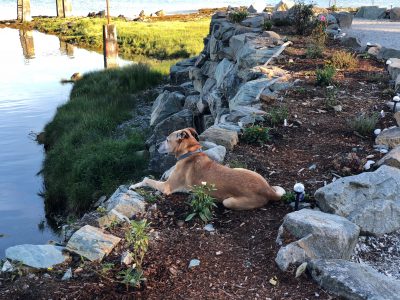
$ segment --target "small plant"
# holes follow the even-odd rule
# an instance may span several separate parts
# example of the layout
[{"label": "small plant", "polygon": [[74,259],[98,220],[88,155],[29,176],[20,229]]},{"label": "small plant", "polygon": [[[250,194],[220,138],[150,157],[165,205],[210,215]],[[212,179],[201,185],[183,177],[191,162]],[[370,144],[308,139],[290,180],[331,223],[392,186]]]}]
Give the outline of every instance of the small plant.
[{"label": "small plant", "polygon": [[242,162],[238,160],[234,160],[229,162],[229,167],[232,168],[247,168],[247,164],[244,162]]},{"label": "small plant", "polygon": [[348,52],[344,51],[338,51],[333,54],[333,55],[331,59],[331,65],[336,68],[341,69],[351,69],[357,67],[358,63],[358,62],[354,55]]},{"label": "small plant", "polygon": [[104,274],[108,273],[109,271],[113,269],[115,265],[112,263],[103,263],[101,267],[102,267],[101,269],[101,273]]},{"label": "small plant", "polygon": [[150,224],[146,220],[142,220],[138,221],[134,220],[135,221],[131,221],[130,227],[128,229],[125,233],[125,238],[129,246],[133,248],[132,254],[133,262],[136,266],[136,268],[141,269],[142,263],[145,255],[148,249],[149,240],[148,231],[149,233]]},{"label": "small plant", "polygon": [[275,107],[270,109],[268,113],[268,119],[271,125],[274,126],[283,124],[285,119],[288,119],[289,113],[287,107],[283,106],[279,107]]},{"label": "small plant", "polygon": [[107,211],[107,209],[101,206],[99,206],[98,208],[97,206],[96,212],[97,212],[102,215],[104,215],[102,216],[106,215]]},{"label": "small plant", "polygon": [[270,20],[266,20],[268,21],[265,21],[263,25],[263,29],[267,31],[270,31],[273,25],[271,21]]},{"label": "small plant", "polygon": [[249,13],[245,10],[239,10],[237,11],[231,12],[229,15],[229,19],[234,23],[239,23],[246,19]]},{"label": "small plant", "polygon": [[327,29],[327,24],[325,16],[322,16],[314,22],[313,28],[311,34],[314,43],[322,48],[325,46],[327,38],[326,27]]},{"label": "small plant", "polygon": [[348,124],[352,130],[358,133],[363,136],[370,136],[376,127],[376,125],[379,119],[379,113],[375,113],[370,115],[366,114],[363,114],[358,116],[353,119],[348,121]]},{"label": "small plant", "polygon": [[288,192],[284,194],[281,198],[282,201],[286,203],[290,203],[294,201],[295,200],[295,196],[296,196],[294,192]]},{"label": "small plant", "polygon": [[128,287],[139,288],[141,283],[145,281],[146,281],[146,279],[143,274],[143,271],[139,269],[129,268],[125,270],[118,273],[122,283],[125,284],[127,292],[130,288]]},{"label": "small plant", "polygon": [[370,59],[371,57],[371,55],[367,52],[365,52],[359,55],[359,57],[363,59]]},{"label": "small plant", "polygon": [[333,82],[333,77],[334,77],[336,73],[336,69],[332,66],[331,65],[327,65],[322,69],[317,69],[316,72],[316,84],[322,86],[327,86],[332,84]]},{"label": "small plant", "polygon": [[323,56],[323,52],[324,48],[316,44],[312,44],[307,47],[306,56],[308,58],[314,59],[317,58],[322,58]]},{"label": "small plant", "polygon": [[249,144],[255,144],[262,145],[269,141],[270,141],[271,137],[269,133],[270,129],[270,128],[257,125],[254,125],[249,127],[245,128],[242,136],[243,141],[244,141]]},{"label": "small plant", "polygon": [[189,204],[191,208],[191,213],[186,217],[185,221],[190,221],[196,216],[200,217],[201,220],[205,223],[209,222],[212,218],[213,214],[213,209],[216,207],[215,200],[210,194],[211,192],[216,190],[214,184],[209,185],[205,182],[202,182],[202,185],[197,186],[197,185],[193,186],[191,198]]},{"label": "small plant", "polygon": [[338,105],[337,94],[337,90],[335,86],[327,86],[325,92],[325,107],[328,109],[332,109],[334,106]]},{"label": "small plant", "polygon": [[301,0],[292,8],[293,12],[294,25],[298,34],[305,34],[307,30],[309,30],[312,25],[313,11],[313,5],[311,4],[306,5],[303,0]]}]

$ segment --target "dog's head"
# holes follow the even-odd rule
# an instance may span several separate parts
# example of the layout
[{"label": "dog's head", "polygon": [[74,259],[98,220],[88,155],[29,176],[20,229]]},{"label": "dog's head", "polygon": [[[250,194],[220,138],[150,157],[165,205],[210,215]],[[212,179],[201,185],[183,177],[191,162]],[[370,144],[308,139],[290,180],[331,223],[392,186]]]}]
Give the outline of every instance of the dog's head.
[{"label": "dog's head", "polygon": [[170,134],[164,142],[160,145],[159,150],[158,148],[159,153],[166,153],[173,154],[177,157],[185,153],[198,150],[201,146],[198,140],[199,140],[198,135],[195,129],[191,128],[186,128],[181,130],[176,131]]}]

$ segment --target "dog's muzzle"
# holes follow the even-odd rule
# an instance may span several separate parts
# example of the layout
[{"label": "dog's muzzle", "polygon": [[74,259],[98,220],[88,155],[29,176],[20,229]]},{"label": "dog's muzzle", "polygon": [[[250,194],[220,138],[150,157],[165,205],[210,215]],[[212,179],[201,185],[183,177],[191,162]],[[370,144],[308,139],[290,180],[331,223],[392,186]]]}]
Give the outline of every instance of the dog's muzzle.
[{"label": "dog's muzzle", "polygon": [[166,154],[170,153],[169,148],[167,141],[165,141],[161,143],[158,149],[158,152],[161,154]]}]

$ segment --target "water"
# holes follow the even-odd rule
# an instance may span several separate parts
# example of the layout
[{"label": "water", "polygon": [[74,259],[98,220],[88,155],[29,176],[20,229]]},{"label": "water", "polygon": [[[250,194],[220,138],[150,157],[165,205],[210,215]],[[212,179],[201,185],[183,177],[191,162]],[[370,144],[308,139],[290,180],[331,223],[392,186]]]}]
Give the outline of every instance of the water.
[{"label": "water", "polygon": [[[201,1],[183,0],[152,0],[148,1],[136,0],[110,0],[111,15],[117,16],[121,14],[127,17],[132,17],[138,14],[142,9],[149,13],[162,9],[169,13],[178,12],[190,11],[202,8],[224,7],[230,5],[234,6],[243,5],[247,6],[256,1],[262,1],[260,0],[205,0]],[[106,5],[106,0],[72,0],[73,14],[77,16],[85,16],[90,12],[104,10]],[[43,15],[54,16],[56,13],[56,0],[31,0],[31,6],[32,16]],[[382,7],[399,6],[399,0],[341,0],[336,2],[338,6],[349,7],[356,7],[366,5],[377,5]],[[16,6],[17,0],[0,0],[0,20],[16,18]],[[315,3],[319,6],[326,7],[330,4],[333,4],[335,0],[315,0],[317,1],[306,0],[306,2],[311,2]],[[266,0],[265,4],[276,4],[279,0]]]},{"label": "water", "polygon": [[69,77],[74,73],[102,69],[103,65],[103,56],[97,53],[77,48],[60,42],[58,38],[37,32],[25,32],[13,29],[0,29],[0,39],[2,43],[0,50],[0,207],[0,258],[4,256],[4,251],[7,247],[18,244],[29,243],[37,244],[44,243],[52,239],[57,239],[57,235],[50,229],[45,219],[43,199],[38,194],[42,189],[42,178],[36,175],[40,170],[44,156],[43,149],[33,139],[30,133],[42,131],[45,124],[52,119],[58,106],[67,101],[71,88],[71,84],[61,85],[60,79]]}]

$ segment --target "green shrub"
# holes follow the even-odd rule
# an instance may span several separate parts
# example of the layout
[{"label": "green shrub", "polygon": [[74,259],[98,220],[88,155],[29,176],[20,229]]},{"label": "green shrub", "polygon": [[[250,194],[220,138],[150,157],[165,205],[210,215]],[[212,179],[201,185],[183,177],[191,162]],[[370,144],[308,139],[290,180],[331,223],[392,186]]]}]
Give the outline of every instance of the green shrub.
[{"label": "green shrub", "polygon": [[289,26],[292,24],[290,20],[288,19],[276,19],[272,21],[273,25],[278,27]]},{"label": "green shrub", "polygon": [[324,48],[316,44],[311,44],[313,45],[309,45],[307,48],[306,54],[307,58],[315,59],[316,58],[322,58],[323,56],[323,52]]},{"label": "green shrub", "polygon": [[194,217],[198,216],[205,223],[209,222],[212,219],[214,206],[216,207],[215,200],[211,195],[210,196],[211,192],[216,190],[214,184],[208,185],[205,181],[199,186],[195,185],[192,189],[191,199],[190,200],[189,205],[191,209],[191,213],[186,217],[185,221],[191,221]]},{"label": "green shrub", "polygon": [[44,143],[47,150],[42,173],[44,177],[46,211],[49,215],[58,214],[83,214],[101,195],[110,195],[122,183],[141,178],[144,174],[147,164],[147,159],[138,151],[145,150],[145,137],[143,133],[127,132],[125,139],[117,139],[114,135],[118,125],[131,118],[138,99],[133,93],[146,89],[160,82],[162,78],[160,73],[151,70],[145,65],[134,65],[125,68],[109,70],[91,73],[86,75],[75,84],[70,96],[70,101],[59,107],[53,120],[45,126]]},{"label": "green shrub", "polygon": [[263,29],[267,31],[270,31],[273,25],[271,21],[270,20],[266,20],[268,21],[265,21],[263,25]]},{"label": "green shrub", "polygon": [[327,109],[331,109],[335,106],[338,105],[337,95],[337,91],[336,87],[332,86],[328,86],[325,90],[325,106]]},{"label": "green shrub", "polygon": [[373,132],[379,119],[379,114],[375,113],[370,115],[366,114],[363,114],[356,117],[351,120],[348,121],[348,124],[351,129],[356,132],[363,136],[370,136]]},{"label": "green shrub", "polygon": [[232,22],[236,23],[240,23],[241,22],[247,18],[249,14],[247,11],[248,10],[240,10],[236,11],[229,13],[229,18]]},{"label": "green shrub", "polygon": [[140,269],[129,268],[127,269],[119,272],[118,274],[120,279],[121,279],[121,283],[125,285],[128,292],[129,288],[129,287],[138,288],[139,288],[142,282],[146,281],[146,278],[145,278],[142,270]]},{"label": "green shrub", "polygon": [[309,4],[307,6],[304,2],[304,1],[300,1],[292,8],[293,12],[294,25],[296,29],[297,34],[304,34],[312,27],[313,11],[313,4]]},{"label": "green shrub", "polygon": [[336,69],[332,66],[331,65],[327,65],[322,69],[317,69],[316,72],[316,83],[317,85],[326,86],[331,85],[333,82],[333,77],[334,77],[336,73]]},{"label": "green shrub", "polygon": [[346,51],[339,50],[341,51],[337,51],[332,55],[331,62],[332,66],[338,69],[352,69],[358,66],[358,62],[354,55]]},{"label": "green shrub", "polygon": [[272,108],[269,110],[267,115],[268,117],[268,119],[272,126],[281,125],[283,124],[285,119],[288,119],[289,114],[288,110],[286,106],[279,106],[281,107],[276,107]]},{"label": "green shrub", "polygon": [[125,233],[125,239],[129,246],[131,250],[131,254],[133,262],[136,266],[136,268],[141,269],[144,257],[148,249],[149,239],[148,233],[150,229],[150,225],[147,220],[143,220],[137,221],[135,220],[131,222],[130,226]]},{"label": "green shrub", "polygon": [[271,138],[269,133],[270,129],[271,128],[263,127],[258,125],[255,125],[245,128],[242,136],[242,140],[245,142],[249,144],[255,144],[262,145],[269,141],[270,141]]}]

